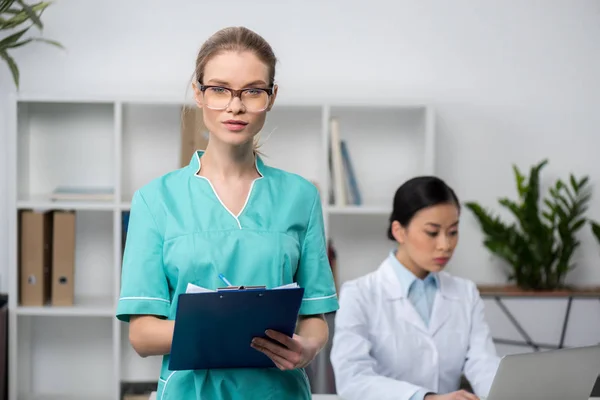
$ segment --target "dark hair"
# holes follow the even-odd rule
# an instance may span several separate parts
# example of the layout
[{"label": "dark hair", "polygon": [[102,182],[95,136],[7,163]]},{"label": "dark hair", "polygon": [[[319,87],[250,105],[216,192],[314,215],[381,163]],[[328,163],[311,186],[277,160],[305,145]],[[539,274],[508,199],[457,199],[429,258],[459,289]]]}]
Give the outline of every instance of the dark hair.
[{"label": "dark hair", "polygon": [[393,235],[391,226],[394,221],[398,221],[402,226],[406,227],[418,211],[428,207],[440,204],[455,204],[460,210],[460,203],[454,191],[441,179],[434,176],[420,176],[411,179],[402,184],[396,191],[393,202],[393,210],[389,218],[390,225],[388,229],[388,239],[395,240]]}]

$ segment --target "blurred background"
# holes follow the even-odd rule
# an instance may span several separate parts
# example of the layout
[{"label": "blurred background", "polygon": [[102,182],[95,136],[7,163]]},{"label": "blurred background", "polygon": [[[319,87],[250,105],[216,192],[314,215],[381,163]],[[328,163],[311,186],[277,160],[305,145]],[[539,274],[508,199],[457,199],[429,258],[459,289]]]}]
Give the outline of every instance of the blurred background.
[{"label": "blurred background", "polygon": [[[151,390],[158,377],[160,358],[140,359],[127,343],[127,327],[114,318],[129,205],[133,191],[151,179],[187,163],[189,149],[203,139],[200,121],[181,127],[181,106],[190,100],[190,83],[199,46],[214,32],[226,26],[243,25],[260,33],[273,47],[278,60],[276,76],[280,94],[262,135],[266,163],[302,174],[321,188],[332,264],[338,284],[376,269],[393,244],[386,239],[387,220],[396,188],[407,178],[423,173],[438,175],[454,188],[463,203],[475,202],[509,223],[516,217],[497,201],[506,196],[530,214],[535,208],[519,199],[513,164],[528,178],[532,167],[547,159],[540,173],[540,195],[559,202],[547,191],[562,179],[574,194],[569,177],[588,178],[589,199],[572,217],[585,222],[569,236],[580,242],[570,261],[577,266],[566,274],[561,285],[541,284],[509,281],[509,265],[482,244],[486,237],[473,209],[465,205],[461,221],[461,239],[448,272],[476,281],[486,302],[487,317],[501,354],[600,343],[600,237],[593,236],[592,221],[600,221],[600,132],[600,40],[600,2],[596,0],[373,1],[238,1],[217,2],[134,0],[57,0],[42,12],[43,32],[34,26],[13,44],[33,36],[58,41],[63,49],[36,40],[15,48],[0,47],[19,68],[18,89],[5,56],[0,63],[0,290],[5,293],[2,329],[4,374],[2,391],[10,381],[11,400],[53,394],[66,398],[120,399],[123,395]],[[35,218],[36,211],[60,210],[62,237],[74,237],[74,244],[55,244],[73,267],[64,271],[70,283],[64,293],[42,300],[20,292],[23,241],[30,237],[30,254],[42,248],[44,219]],[[335,393],[327,348],[309,369],[314,393]],[[87,191],[73,201],[73,187]],[[0,30],[0,41],[17,31]],[[521,232],[530,241],[540,240],[527,232]]]}]

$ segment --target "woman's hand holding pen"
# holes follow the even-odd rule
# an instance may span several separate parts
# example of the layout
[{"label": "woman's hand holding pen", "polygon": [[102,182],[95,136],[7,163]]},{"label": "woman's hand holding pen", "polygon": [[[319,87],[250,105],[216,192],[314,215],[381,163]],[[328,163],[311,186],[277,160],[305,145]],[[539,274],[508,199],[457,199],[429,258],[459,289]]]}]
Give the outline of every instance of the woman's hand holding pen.
[{"label": "woman's hand holding pen", "polygon": [[266,333],[269,338],[273,339],[273,341],[258,337],[253,340],[251,346],[255,349],[262,352],[270,358],[280,370],[290,370],[305,367],[314,359],[320,348],[320,344],[314,340],[294,334],[291,338],[284,334],[267,329]]}]

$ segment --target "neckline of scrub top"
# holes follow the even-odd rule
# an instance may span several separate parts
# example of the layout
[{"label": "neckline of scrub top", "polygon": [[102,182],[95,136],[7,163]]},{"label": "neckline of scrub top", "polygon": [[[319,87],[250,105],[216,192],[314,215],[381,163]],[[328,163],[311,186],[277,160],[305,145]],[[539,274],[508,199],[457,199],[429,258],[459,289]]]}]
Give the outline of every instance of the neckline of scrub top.
[{"label": "neckline of scrub top", "polygon": [[201,179],[208,183],[214,195],[222,206],[236,221],[240,230],[242,227],[239,218],[244,211],[252,195],[255,183],[264,177],[264,164],[261,158],[255,152],[255,167],[259,175],[259,177],[253,180],[243,205],[237,215],[230,210],[224,203],[216,191],[211,181],[206,177],[198,175],[201,168],[201,158],[205,152],[204,150],[196,150],[194,153],[190,162],[189,166],[195,178]]},{"label": "neckline of scrub top", "polygon": [[[200,158],[205,154],[205,150],[196,150],[192,156],[190,162],[188,166],[193,174],[194,175],[200,177],[202,176],[197,175],[201,168],[201,163]],[[265,165],[261,157],[255,152],[255,167],[260,176],[258,179],[264,177],[265,173],[264,168],[265,170]]]},{"label": "neckline of scrub top", "polygon": [[439,287],[439,283],[437,274],[430,272],[428,274],[423,280],[417,277],[407,268],[399,261],[395,255],[395,251],[391,250],[389,256],[389,258],[397,277],[401,284],[402,292],[403,297],[408,297],[409,292],[411,287],[415,281],[420,280],[427,284],[431,283],[437,287]]}]

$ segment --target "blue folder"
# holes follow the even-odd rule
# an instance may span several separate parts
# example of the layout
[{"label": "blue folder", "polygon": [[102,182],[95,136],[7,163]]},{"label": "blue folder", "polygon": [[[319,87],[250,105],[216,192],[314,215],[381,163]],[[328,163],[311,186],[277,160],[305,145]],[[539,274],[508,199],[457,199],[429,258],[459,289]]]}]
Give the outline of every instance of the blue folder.
[{"label": "blue folder", "polygon": [[169,370],[185,370],[231,368],[267,368],[276,367],[272,360],[263,353],[251,347],[251,340],[256,337],[267,338],[265,331],[271,329],[293,337],[305,288],[297,287],[276,289],[254,288],[240,288],[232,289],[227,288],[212,292],[196,293],[185,293],[179,295],[169,363]]}]

